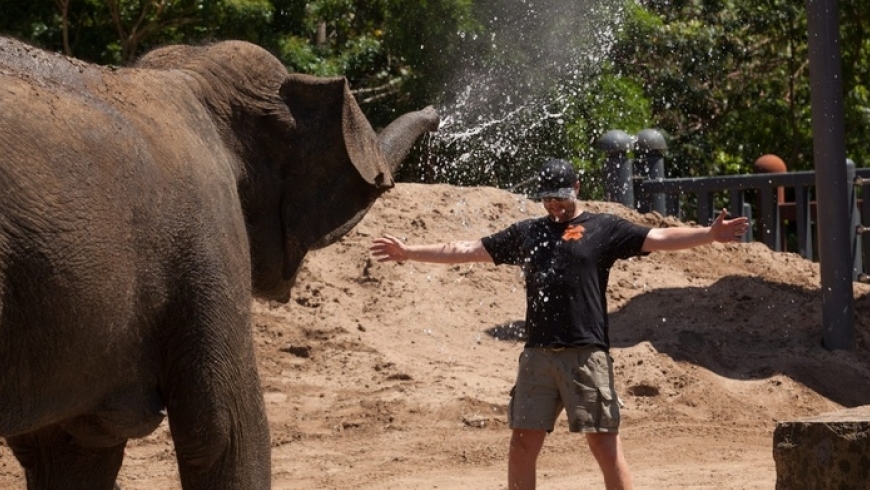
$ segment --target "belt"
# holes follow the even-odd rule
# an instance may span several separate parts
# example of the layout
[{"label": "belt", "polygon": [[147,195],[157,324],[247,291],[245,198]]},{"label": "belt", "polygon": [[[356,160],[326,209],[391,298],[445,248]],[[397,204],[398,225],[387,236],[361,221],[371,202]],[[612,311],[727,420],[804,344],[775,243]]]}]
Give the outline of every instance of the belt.
[{"label": "belt", "polygon": [[577,346],[551,346],[539,347],[542,349],[554,352],[560,352],[567,349],[582,349],[594,346],[591,344],[584,344]]}]

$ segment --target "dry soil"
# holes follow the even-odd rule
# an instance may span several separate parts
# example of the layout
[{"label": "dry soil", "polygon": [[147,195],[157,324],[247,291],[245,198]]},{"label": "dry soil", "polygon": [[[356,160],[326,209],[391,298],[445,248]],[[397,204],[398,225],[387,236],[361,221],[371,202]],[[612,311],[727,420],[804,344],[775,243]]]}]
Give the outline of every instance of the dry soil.
[{"label": "dry soil", "polygon": [[[341,241],[308,257],[287,305],[254,302],[253,331],[272,434],[274,489],[381,489],[504,490],[508,435],[505,411],[522,343],[524,309],[523,280],[518,268],[486,265],[379,264],[369,257],[370,240],[387,232],[415,243],[477,238],[544,211],[539,204],[499,189],[400,184],[376,203],[364,220]],[[746,244],[714,244],[687,251],[655,254],[616,263],[608,292],[618,389],[624,402],[622,436],[637,489],[774,489],[776,477],[772,453],[772,434],[777,422],[870,403],[870,287],[855,283],[856,350],[830,352],[822,347],[822,312],[819,266],[794,254],[773,252],[760,243]],[[544,447],[539,463],[539,489],[603,489],[602,479],[581,435],[569,434],[563,417]],[[148,438],[129,442],[119,481],[124,490],[179,489],[170,434],[165,423]],[[587,210],[609,212],[653,226],[692,226],[654,214],[641,215],[612,203],[584,202]],[[0,447],[0,488],[25,488],[20,467],[5,447]]]}]

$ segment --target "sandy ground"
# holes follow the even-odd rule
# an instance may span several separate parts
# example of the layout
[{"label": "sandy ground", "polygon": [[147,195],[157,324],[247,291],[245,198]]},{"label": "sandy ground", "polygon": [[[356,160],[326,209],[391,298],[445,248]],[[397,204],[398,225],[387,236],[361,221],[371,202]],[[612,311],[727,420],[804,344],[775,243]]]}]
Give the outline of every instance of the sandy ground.
[{"label": "sandy ground", "polygon": [[[253,330],[272,432],[274,489],[504,489],[508,438],[505,410],[522,341],[524,303],[522,277],[516,267],[484,265],[377,264],[369,258],[368,247],[373,238],[387,232],[417,243],[457,239],[474,239],[543,212],[539,204],[497,189],[400,184],[374,206],[365,219],[339,243],[309,255],[288,305],[254,302]],[[612,272],[609,298],[618,390],[625,403],[622,434],[637,489],[774,489],[776,477],[772,453],[772,433],[777,422],[870,403],[870,287],[855,283],[857,348],[852,352],[829,352],[822,348],[820,280],[818,266],[793,254],[773,252],[759,243],[704,246],[690,251],[655,254],[618,263]],[[603,488],[602,480],[582,437],[567,432],[564,415],[540,456],[538,489]],[[169,431],[165,424],[148,438],[130,442],[119,480],[124,489],[180,489]],[[0,488],[25,488],[20,467],[5,447],[0,447]],[[688,226],[671,219],[633,213],[615,204],[589,202],[586,209],[612,212],[649,225]]]}]

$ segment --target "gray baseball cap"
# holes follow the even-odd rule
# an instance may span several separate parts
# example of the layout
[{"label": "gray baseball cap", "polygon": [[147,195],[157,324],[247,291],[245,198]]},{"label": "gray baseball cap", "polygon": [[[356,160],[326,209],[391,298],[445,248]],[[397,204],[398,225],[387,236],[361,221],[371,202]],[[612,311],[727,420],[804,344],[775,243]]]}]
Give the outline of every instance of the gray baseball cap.
[{"label": "gray baseball cap", "polygon": [[543,164],[538,173],[538,178],[539,186],[537,194],[537,198],[571,198],[575,197],[574,191],[574,187],[578,180],[576,171],[571,163],[565,160],[559,159],[550,159]]}]

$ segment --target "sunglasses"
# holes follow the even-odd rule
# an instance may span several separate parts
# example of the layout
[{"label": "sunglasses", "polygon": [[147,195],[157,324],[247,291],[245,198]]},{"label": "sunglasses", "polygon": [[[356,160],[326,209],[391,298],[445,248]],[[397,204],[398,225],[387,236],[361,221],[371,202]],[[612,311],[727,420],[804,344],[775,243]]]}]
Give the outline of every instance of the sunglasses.
[{"label": "sunglasses", "polygon": [[564,203],[568,202],[573,199],[569,197],[544,197],[540,200],[545,203],[552,203],[550,202],[559,203]]}]

